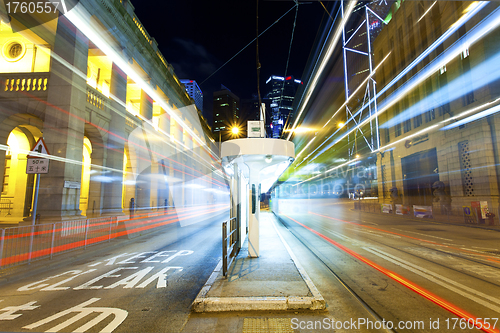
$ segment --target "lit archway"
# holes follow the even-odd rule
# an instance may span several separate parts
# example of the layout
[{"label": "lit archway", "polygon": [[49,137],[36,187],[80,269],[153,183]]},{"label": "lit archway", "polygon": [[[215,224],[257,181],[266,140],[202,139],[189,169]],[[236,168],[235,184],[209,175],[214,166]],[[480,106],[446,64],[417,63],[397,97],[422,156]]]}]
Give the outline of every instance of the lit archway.
[{"label": "lit archway", "polygon": [[9,214],[13,217],[24,217],[29,216],[32,204],[33,193],[34,175],[26,175],[27,153],[32,147],[36,138],[25,128],[15,127],[8,136],[7,143],[9,148],[6,153],[5,160],[2,191],[1,198],[4,207],[0,213],[3,217]]},{"label": "lit archway", "polygon": [[80,208],[82,212],[82,215],[87,215],[88,202],[90,179],[91,163],[92,145],[89,139],[85,135],[83,145],[82,172],[80,194]]}]

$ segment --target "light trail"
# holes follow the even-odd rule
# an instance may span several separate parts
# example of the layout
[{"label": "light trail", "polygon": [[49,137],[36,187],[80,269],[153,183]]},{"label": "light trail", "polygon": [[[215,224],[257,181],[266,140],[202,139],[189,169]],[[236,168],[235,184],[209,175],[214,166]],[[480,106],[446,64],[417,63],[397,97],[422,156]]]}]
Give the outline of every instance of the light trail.
[{"label": "light trail", "polygon": [[[393,98],[391,102],[380,108],[376,114],[364,120],[352,129],[330,144],[314,156],[311,160],[312,161],[336,144],[384,112],[391,106],[398,101],[417,85],[434,73],[442,66],[450,61],[459,54],[463,48],[463,44],[456,42],[453,46],[439,56],[430,64],[425,67],[424,72],[420,72],[418,81],[413,78],[411,87],[408,82],[398,89],[397,99]],[[421,54],[414,60],[381,90],[377,94],[382,95],[404,76],[416,66],[449,37],[453,35],[461,26],[467,22],[489,3],[484,3],[477,3],[472,7],[459,19],[441,36]],[[496,9],[486,18],[469,31],[460,41],[469,40],[467,45],[471,45],[478,40],[491,31],[500,24],[500,20],[499,9]],[[372,98],[369,102],[345,122],[348,123],[354,119],[371,103],[375,100]],[[315,151],[328,141],[339,130],[337,130],[315,150]]]},{"label": "light trail", "polygon": [[340,38],[344,26],[352,13],[357,1],[350,1],[346,10],[345,16],[342,20],[340,25],[337,29],[327,48],[326,52],[323,57],[322,61],[320,63],[319,68],[315,72],[313,79],[307,84],[305,101],[301,101],[300,106],[301,104],[300,110],[293,125],[289,134],[286,140],[290,140],[291,135],[296,127],[301,115],[304,111],[307,104],[312,94],[312,92],[315,88],[323,71],[327,64],[330,58],[333,53],[335,46],[338,42]]},{"label": "light trail", "polygon": [[445,244],[414,237],[403,234],[390,231],[383,229],[365,225],[358,223],[344,220],[325,215],[323,215],[309,211],[308,213],[325,218],[357,226],[374,230],[399,236],[400,237],[406,238],[439,246],[455,250],[461,252],[475,255],[483,257],[488,260],[495,262],[500,263],[498,258],[480,253],[475,252]]},{"label": "light trail", "polygon": [[[200,146],[207,147],[206,142],[195,133],[190,128],[182,119],[155,90],[146,80],[142,78],[121,54],[110,46],[110,42],[106,41],[100,34],[99,27],[95,27],[90,24],[92,21],[90,13],[86,10],[82,4],[78,3],[73,9],[65,15],[69,21],[77,27],[79,31],[83,33],[88,38],[122,70],[129,77],[137,84],[156,102],[169,114],[172,119],[177,123],[198,142]],[[153,127],[155,126],[149,119],[141,118],[144,121],[148,123]]]},{"label": "light trail", "polygon": [[[221,204],[210,209],[205,209],[200,212],[189,212],[179,215],[168,217],[164,216],[156,219],[150,219],[145,222],[137,222],[126,225],[127,227],[138,226],[137,228],[119,231],[119,229],[125,229],[124,225],[113,228],[113,233],[73,242],[30,252],[27,252],[11,256],[4,258],[0,258],[0,267],[26,261],[30,258],[33,259],[57,253],[66,251],[109,240],[110,239],[137,233],[153,229],[170,224],[206,215],[206,214],[215,213],[230,208],[226,205]],[[24,233],[23,236],[29,237],[37,233]],[[108,226],[117,223],[114,221],[110,222],[105,222]],[[139,219],[144,219],[144,217],[140,217]],[[69,230],[69,228],[65,228],[64,230]],[[49,233],[53,233],[51,229]],[[119,221],[124,222],[129,220]]]},{"label": "light trail", "polygon": [[282,215],[301,226],[307,230],[315,234],[329,243],[355,258],[366,264],[411,290],[436,304],[446,310],[468,321],[472,321],[477,328],[486,332],[499,333],[498,329],[485,328],[482,319],[475,317],[464,310],[412,282],[374,262],[335,241],[310,227],[309,227],[286,215]]}]

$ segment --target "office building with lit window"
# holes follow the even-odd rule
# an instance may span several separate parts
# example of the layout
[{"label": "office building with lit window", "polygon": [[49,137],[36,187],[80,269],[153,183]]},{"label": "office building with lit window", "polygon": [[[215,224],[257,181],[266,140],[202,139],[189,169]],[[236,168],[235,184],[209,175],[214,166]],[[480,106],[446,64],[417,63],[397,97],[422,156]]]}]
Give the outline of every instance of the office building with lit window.
[{"label": "office building with lit window", "polygon": [[199,111],[203,114],[203,94],[201,90],[196,81],[192,80],[182,79],[180,81],[185,87],[186,91],[190,97],[194,100],[195,104]]},{"label": "office building with lit window", "polygon": [[298,86],[302,84],[301,80],[296,79],[292,76],[283,77],[277,76],[271,76],[266,82],[267,93],[266,96],[270,102],[271,121],[270,125],[272,133],[272,138],[280,138],[284,127],[286,123],[291,121],[293,117],[293,103]]},{"label": "office building with lit window", "polygon": [[[500,77],[490,69],[498,67],[500,45],[498,37],[499,29],[490,30],[482,14],[474,14],[475,10],[489,13],[488,6],[494,9],[496,5],[490,5],[483,2],[436,2],[406,1],[394,3],[391,10],[392,18],[387,20],[373,44],[374,66],[379,66],[375,77],[378,93],[378,118],[381,149],[377,159],[379,198],[381,202],[396,202],[411,206],[415,205],[434,206],[433,215],[449,212],[461,217],[464,207],[470,207],[472,202],[485,202],[495,214],[499,205],[499,195],[500,177],[498,141],[500,134],[500,119],[497,112],[500,108]],[[465,20],[470,15],[473,19]]]},{"label": "office building with lit window", "polygon": [[240,98],[223,85],[221,85],[221,90],[213,92],[213,132],[215,140],[225,141],[232,138],[231,132],[231,128],[235,126],[241,128],[243,125],[240,112]]}]

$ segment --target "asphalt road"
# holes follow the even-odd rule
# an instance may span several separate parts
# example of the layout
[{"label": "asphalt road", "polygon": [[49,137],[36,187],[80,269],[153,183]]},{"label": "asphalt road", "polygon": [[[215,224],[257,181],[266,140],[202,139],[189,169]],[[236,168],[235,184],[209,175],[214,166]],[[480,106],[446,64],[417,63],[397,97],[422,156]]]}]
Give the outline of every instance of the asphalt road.
[{"label": "asphalt road", "polygon": [[110,332],[180,332],[189,317],[191,303],[221,258],[220,225],[225,216],[219,214],[205,221],[191,224],[189,219],[169,225],[155,232],[131,240],[119,239],[89,248],[85,251],[77,251],[39,262],[14,268],[2,273],[0,285],[0,331],[17,332],[70,332],[77,331],[98,332],[102,330]]},{"label": "asphalt road", "polygon": [[[381,318],[392,323],[396,332],[466,332],[478,330],[458,316],[472,316],[498,330],[500,313],[500,232],[385,215],[352,211],[352,201],[340,200],[290,202],[303,208],[298,213],[281,215],[283,225],[279,226],[280,231],[327,302],[327,310],[322,312],[191,314],[190,305],[220,259],[220,217],[201,223],[171,224],[158,231],[132,240],[120,239],[94,246],[85,251],[76,251],[47,260],[11,269],[0,274],[0,331],[31,332],[47,331],[60,332],[86,331],[142,332],[250,332],[251,319],[285,319],[295,324],[296,332],[316,332],[322,330],[308,327],[308,323],[334,320],[345,324],[335,332],[365,332],[384,331],[370,328],[367,322],[376,320],[365,308],[370,309]],[[344,283],[364,302],[364,306],[345,289],[340,281]],[[345,328],[354,322],[357,326]]]},{"label": "asphalt road", "polygon": [[[316,259],[333,272],[382,318],[393,323],[397,332],[460,332],[477,331],[477,326],[459,317],[468,316],[481,319],[482,325],[489,326],[497,331],[500,325],[500,232],[434,222],[430,220],[410,219],[387,214],[378,214],[353,211],[352,200],[300,200],[301,209],[297,213],[280,215],[284,224],[298,239],[295,249],[303,246],[317,255]],[[328,286],[328,281],[334,281],[326,272],[319,274],[312,273],[316,268],[307,264],[307,260],[299,255],[299,261],[306,262],[306,268],[322,294],[329,295],[333,287]],[[335,297],[325,297],[330,306],[336,303]],[[340,314],[349,320],[349,313],[338,309]],[[290,205],[300,205],[297,201],[289,200]],[[336,315],[330,307],[330,315]]]}]

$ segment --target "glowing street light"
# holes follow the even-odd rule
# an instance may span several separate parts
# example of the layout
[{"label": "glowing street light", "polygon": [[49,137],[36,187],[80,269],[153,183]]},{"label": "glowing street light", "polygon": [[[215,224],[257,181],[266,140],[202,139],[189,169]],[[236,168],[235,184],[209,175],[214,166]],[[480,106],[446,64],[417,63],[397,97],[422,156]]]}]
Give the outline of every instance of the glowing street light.
[{"label": "glowing street light", "polygon": [[337,126],[338,126],[339,129],[343,127],[344,127],[345,124],[343,122],[339,122]]},{"label": "glowing street light", "polygon": [[237,127],[233,127],[231,130],[232,134],[234,135],[238,135],[239,131],[239,128]]}]

